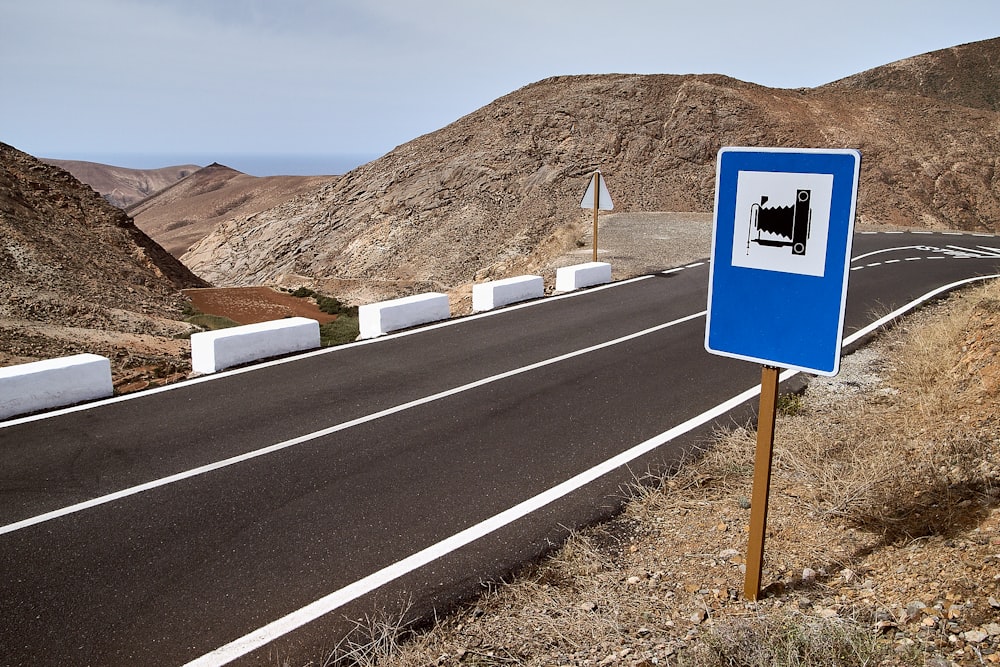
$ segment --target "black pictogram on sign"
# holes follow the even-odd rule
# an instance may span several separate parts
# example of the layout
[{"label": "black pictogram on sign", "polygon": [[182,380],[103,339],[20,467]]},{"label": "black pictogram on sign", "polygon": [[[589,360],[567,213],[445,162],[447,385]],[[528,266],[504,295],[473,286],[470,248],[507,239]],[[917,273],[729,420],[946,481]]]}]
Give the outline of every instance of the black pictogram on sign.
[{"label": "black pictogram on sign", "polygon": [[766,206],[769,196],[761,195],[759,204],[755,203],[751,206],[747,240],[747,254],[750,254],[750,244],[755,243],[761,246],[778,247],[791,247],[792,255],[805,255],[810,234],[812,213],[810,206],[811,191],[807,189],[797,189],[794,205],[770,207]]}]

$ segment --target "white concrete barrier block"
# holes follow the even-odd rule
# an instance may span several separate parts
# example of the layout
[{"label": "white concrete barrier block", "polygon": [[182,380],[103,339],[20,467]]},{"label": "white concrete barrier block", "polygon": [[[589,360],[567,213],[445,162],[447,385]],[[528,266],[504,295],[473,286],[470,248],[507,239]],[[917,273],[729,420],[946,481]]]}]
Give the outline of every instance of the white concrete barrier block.
[{"label": "white concrete barrier block", "polygon": [[359,320],[360,338],[364,339],[377,337],[393,331],[431,322],[450,318],[450,306],[447,294],[432,292],[359,306]]},{"label": "white concrete barrier block", "polygon": [[192,334],[191,339],[192,369],[198,373],[212,373],[241,364],[266,358],[320,347],[319,322],[302,316]]},{"label": "white concrete barrier block", "polygon": [[92,353],[76,355],[0,368],[0,419],[44,409],[66,406],[85,401],[113,396],[113,385],[109,359]]},{"label": "white concrete barrier block", "polygon": [[555,290],[563,292],[570,291],[581,288],[611,282],[612,276],[611,264],[603,262],[590,262],[582,264],[564,267],[557,269]]},{"label": "white concrete barrier block", "polygon": [[544,296],[544,282],[541,276],[527,275],[492,281],[474,285],[472,294],[473,306],[474,311],[487,311],[506,305]]}]

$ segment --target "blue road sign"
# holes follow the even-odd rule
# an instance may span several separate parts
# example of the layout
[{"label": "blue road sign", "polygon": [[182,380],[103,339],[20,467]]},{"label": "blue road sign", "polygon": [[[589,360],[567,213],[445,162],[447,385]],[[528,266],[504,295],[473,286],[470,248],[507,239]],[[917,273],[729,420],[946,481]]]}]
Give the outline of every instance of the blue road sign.
[{"label": "blue road sign", "polygon": [[839,367],[861,153],[846,149],[725,148],[719,150],[705,348],[711,353],[829,376],[837,374]]}]

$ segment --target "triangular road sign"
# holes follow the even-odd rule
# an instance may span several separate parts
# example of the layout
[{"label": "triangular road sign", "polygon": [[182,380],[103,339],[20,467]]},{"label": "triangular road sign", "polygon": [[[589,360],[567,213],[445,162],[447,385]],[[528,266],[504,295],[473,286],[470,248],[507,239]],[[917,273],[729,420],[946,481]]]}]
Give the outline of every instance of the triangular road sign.
[{"label": "triangular road sign", "polygon": [[[586,209],[613,210],[614,206],[604,178],[599,169],[591,175],[588,188],[581,202],[581,208]],[[599,183],[597,191],[598,198],[595,203],[595,180]]]}]

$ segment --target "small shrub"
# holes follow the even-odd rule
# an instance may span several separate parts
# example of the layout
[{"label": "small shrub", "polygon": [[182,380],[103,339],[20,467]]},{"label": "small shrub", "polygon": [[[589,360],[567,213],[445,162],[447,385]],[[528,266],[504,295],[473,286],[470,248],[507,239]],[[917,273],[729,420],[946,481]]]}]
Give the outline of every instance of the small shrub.
[{"label": "small shrub", "polygon": [[885,650],[866,626],[850,618],[819,619],[800,615],[783,616],[736,619],[720,623],[705,636],[703,645],[691,664],[707,667],[773,667],[839,667],[876,665],[884,656]]},{"label": "small shrub", "polygon": [[377,667],[388,664],[399,651],[402,642],[414,634],[410,628],[410,622],[406,620],[410,607],[408,603],[399,615],[393,616],[383,611],[374,616],[366,615],[363,620],[352,621],[355,627],[352,633],[340,640],[323,662],[323,667]]},{"label": "small shrub", "polygon": [[777,400],[777,409],[779,413],[785,416],[796,416],[802,413],[805,408],[801,394],[796,393],[786,393],[780,395]]},{"label": "small shrub", "polygon": [[321,312],[336,315],[346,315],[356,317],[358,313],[358,306],[347,306],[334,297],[324,295],[306,287],[299,287],[290,294],[298,298],[313,298]]},{"label": "small shrub", "polygon": [[186,318],[201,314],[201,311],[196,308],[190,300],[185,299],[182,308],[182,313]]},{"label": "small shrub", "polygon": [[357,339],[360,332],[359,323],[357,316],[341,315],[334,321],[320,326],[321,345],[326,346],[333,346],[352,342]]},{"label": "small shrub", "polygon": [[344,307],[339,300],[334,297],[330,297],[316,294],[315,299],[318,307],[322,312],[330,314],[339,314],[343,311]]}]

